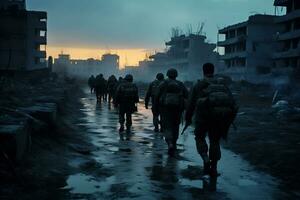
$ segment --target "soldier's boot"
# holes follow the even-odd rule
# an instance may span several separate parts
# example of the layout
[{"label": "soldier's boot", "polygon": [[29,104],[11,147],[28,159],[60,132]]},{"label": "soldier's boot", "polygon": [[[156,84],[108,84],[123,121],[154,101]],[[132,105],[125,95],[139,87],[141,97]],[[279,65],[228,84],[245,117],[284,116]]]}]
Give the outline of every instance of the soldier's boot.
[{"label": "soldier's boot", "polygon": [[121,124],[119,130],[120,133],[124,132],[125,128],[124,129],[124,124]]}]

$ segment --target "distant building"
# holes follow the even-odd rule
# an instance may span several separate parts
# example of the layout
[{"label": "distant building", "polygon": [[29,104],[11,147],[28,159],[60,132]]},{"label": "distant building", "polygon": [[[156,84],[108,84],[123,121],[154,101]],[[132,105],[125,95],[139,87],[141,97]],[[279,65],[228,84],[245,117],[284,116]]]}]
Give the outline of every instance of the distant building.
[{"label": "distant building", "polygon": [[[206,42],[206,36],[198,34],[191,34],[187,35],[184,35],[172,37],[170,41],[166,42],[167,48],[165,52],[159,52],[154,54],[149,57],[149,60],[143,61],[139,63],[144,67],[143,71],[149,71],[153,74],[160,72],[164,72],[172,67],[177,69],[182,77],[182,78],[187,77],[192,79],[196,79],[200,77],[202,65],[207,62],[211,62],[217,65],[219,54],[213,50],[217,49],[216,48],[216,44]],[[145,66],[149,66],[147,70]]]},{"label": "distant building", "polygon": [[297,69],[298,72],[300,68],[300,0],[275,0],[274,5],[277,6],[286,7],[286,14],[277,18],[275,21],[281,28],[276,37],[280,48],[277,48],[277,52],[274,53],[273,56],[277,70],[283,68],[293,70]]},{"label": "distant building", "polygon": [[110,54],[110,53],[108,54],[104,54],[101,59],[101,60],[103,64],[104,65],[108,67],[112,67],[111,68],[112,71],[119,70],[120,64],[119,62],[120,58],[119,56],[115,54]]},{"label": "distant building", "polygon": [[115,54],[104,54],[101,59],[101,60],[91,58],[87,59],[72,59],[71,60],[70,55],[61,53],[61,54],[57,56],[59,57],[55,59],[53,67],[53,71],[61,74],[70,76],[75,77],[83,78],[88,77],[93,74],[94,75],[96,75],[100,73],[104,74],[105,76],[109,76],[112,74],[118,74],[119,72],[119,56]]},{"label": "distant building", "polygon": [[218,46],[224,47],[224,55],[221,56],[221,58],[224,62],[226,67],[224,72],[231,75],[235,79],[243,79],[250,80],[257,77],[258,74],[270,74],[273,66],[273,61],[272,57],[274,52],[276,48],[276,42],[274,39],[274,37],[279,28],[274,23],[276,17],[271,15],[261,15],[259,14],[257,15],[250,16],[248,20],[244,22],[229,26],[219,30],[219,34],[225,35],[225,40],[218,42]]},{"label": "distant building", "polygon": [[0,3],[0,69],[11,70],[32,70],[45,68],[47,67],[46,58],[47,30],[47,12],[27,11],[26,8],[26,4],[25,0],[1,0]]}]

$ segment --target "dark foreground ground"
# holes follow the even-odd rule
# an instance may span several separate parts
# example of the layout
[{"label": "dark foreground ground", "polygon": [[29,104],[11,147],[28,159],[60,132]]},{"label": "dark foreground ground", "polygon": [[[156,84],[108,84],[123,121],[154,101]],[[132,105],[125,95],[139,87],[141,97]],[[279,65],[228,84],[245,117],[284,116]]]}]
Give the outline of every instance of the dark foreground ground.
[{"label": "dark foreground ground", "polygon": [[97,106],[94,96],[89,94],[87,89],[84,93],[76,92],[65,103],[60,115],[57,125],[46,134],[34,136],[31,154],[23,165],[17,167],[15,173],[6,173],[5,178],[1,179],[0,199],[295,199],[299,198],[298,168],[300,136],[296,134],[300,124],[296,122],[284,122],[277,119],[271,108],[270,95],[264,96],[251,92],[241,93],[241,109],[236,123],[238,131],[231,130],[228,142],[224,143],[223,155],[220,164],[220,171],[222,175],[215,181],[201,175],[202,165],[201,159],[196,152],[191,128],[186,135],[179,139],[179,152],[176,158],[169,158],[166,153],[167,148],[161,136],[152,132],[151,113],[143,108],[143,104],[139,104],[139,113],[134,115],[134,129],[129,141],[120,139],[118,132],[118,120],[117,111],[106,103]]},{"label": "dark foreground ground", "polygon": [[[223,145],[228,148],[241,155],[258,169],[265,171],[276,177],[278,177],[280,181],[280,187],[285,190],[288,190],[290,195],[296,199],[300,198],[300,182],[299,184],[300,174],[299,170],[300,166],[300,136],[299,132],[300,128],[300,117],[298,112],[294,114],[279,112],[275,109],[271,107],[272,103],[272,97],[276,90],[268,87],[245,87],[241,89],[240,88],[238,97],[240,101],[240,112],[236,121],[237,131],[232,130],[230,134],[228,142]],[[281,90],[282,95],[277,96],[277,100],[288,100],[292,104],[291,106],[299,111],[299,92],[300,90],[295,88],[292,92],[285,93],[285,89]]]}]

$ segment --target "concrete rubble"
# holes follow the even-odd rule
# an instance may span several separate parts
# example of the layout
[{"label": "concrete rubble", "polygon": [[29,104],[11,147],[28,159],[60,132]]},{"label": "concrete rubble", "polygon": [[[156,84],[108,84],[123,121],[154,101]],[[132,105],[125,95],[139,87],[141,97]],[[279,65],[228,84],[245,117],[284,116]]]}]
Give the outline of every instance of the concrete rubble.
[{"label": "concrete rubble", "polygon": [[57,81],[42,80],[41,83],[32,83],[26,80],[10,79],[1,82],[4,83],[0,89],[1,96],[0,97],[0,138],[1,154],[6,154],[12,161],[21,162],[28,152],[30,152],[31,138],[34,134],[44,134],[47,132],[51,132],[51,128],[55,127],[59,108],[62,108],[66,97],[72,84],[68,84],[61,80]]}]

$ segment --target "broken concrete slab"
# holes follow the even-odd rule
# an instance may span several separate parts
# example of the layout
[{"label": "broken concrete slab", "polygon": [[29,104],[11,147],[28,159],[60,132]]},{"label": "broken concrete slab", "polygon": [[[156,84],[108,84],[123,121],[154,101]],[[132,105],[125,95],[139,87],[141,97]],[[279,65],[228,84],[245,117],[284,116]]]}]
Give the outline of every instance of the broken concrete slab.
[{"label": "broken concrete slab", "polygon": [[19,108],[19,110],[28,114],[41,121],[45,122],[50,125],[55,123],[57,116],[57,104],[55,103],[39,103],[33,106]]},{"label": "broken concrete slab", "polygon": [[11,159],[18,162],[22,160],[28,151],[29,151],[31,142],[30,134],[27,123],[24,120],[23,122],[15,125],[0,125],[0,139],[1,151],[8,155],[10,159]]}]

